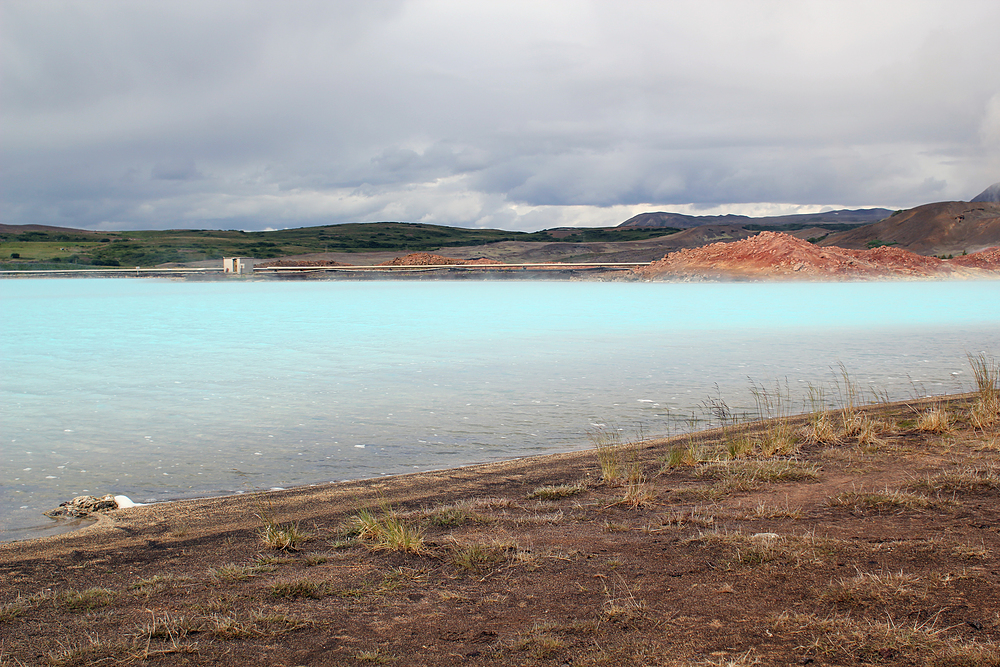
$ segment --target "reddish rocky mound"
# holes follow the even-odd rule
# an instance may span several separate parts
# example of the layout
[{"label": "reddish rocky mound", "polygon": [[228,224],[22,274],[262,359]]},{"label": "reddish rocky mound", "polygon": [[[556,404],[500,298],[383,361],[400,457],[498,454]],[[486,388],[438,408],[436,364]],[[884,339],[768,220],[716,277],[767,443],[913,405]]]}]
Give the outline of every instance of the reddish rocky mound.
[{"label": "reddish rocky mound", "polygon": [[[852,279],[898,277],[972,277],[983,273],[952,264],[958,260],[947,261],[923,256],[895,247],[882,247],[869,250],[847,250],[836,247],[821,247],[783,233],[763,232],[754,237],[731,243],[714,243],[700,248],[680,250],[636,272],[645,277],[673,277],[696,276],[731,278]],[[976,269],[986,269],[987,258],[983,258],[984,265],[968,264]]]},{"label": "reddish rocky mound", "polygon": [[263,268],[278,267],[317,267],[340,266],[350,266],[344,263],[326,260],[299,260],[282,259],[259,263],[254,266]]},{"label": "reddish rocky mound", "polygon": [[402,257],[398,257],[392,260],[378,264],[378,266],[417,266],[440,265],[466,265],[470,264],[483,265],[500,265],[504,263],[498,261],[483,258],[475,259],[459,259],[446,257],[429,253],[413,253]]},{"label": "reddish rocky mound", "polygon": [[1000,271],[1000,246],[996,246],[982,251],[961,256],[957,256],[947,262],[950,264],[980,269],[996,271]]}]

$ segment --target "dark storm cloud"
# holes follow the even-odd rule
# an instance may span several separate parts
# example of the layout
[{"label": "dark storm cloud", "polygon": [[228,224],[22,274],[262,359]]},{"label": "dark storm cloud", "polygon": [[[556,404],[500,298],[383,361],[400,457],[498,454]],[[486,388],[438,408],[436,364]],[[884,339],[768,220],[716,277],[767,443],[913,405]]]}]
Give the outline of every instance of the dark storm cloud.
[{"label": "dark storm cloud", "polygon": [[0,8],[0,213],[2,221],[95,228],[212,227],[256,229],[361,220],[403,220],[527,229],[569,224],[613,224],[648,208],[765,212],[780,205],[907,206],[935,200],[969,198],[1000,177],[1000,40],[994,39],[1000,8],[995,2],[577,2],[199,2],[10,2]]}]

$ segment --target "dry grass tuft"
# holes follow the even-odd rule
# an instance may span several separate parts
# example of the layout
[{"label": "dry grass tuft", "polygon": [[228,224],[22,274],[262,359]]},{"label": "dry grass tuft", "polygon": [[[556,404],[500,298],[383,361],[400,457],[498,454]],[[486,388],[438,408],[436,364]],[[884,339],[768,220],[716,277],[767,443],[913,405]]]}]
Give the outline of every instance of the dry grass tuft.
[{"label": "dry grass tuft", "polygon": [[932,506],[931,501],[925,496],[904,491],[887,489],[881,492],[862,492],[854,491],[841,493],[829,499],[827,504],[832,507],[843,507],[863,512],[869,510],[880,512],[924,509]]},{"label": "dry grass tuft", "polygon": [[976,384],[976,397],[970,412],[970,419],[974,427],[984,429],[996,425],[1000,420],[1000,366],[995,359],[983,353],[974,356],[968,354],[968,360],[972,369]]},{"label": "dry grass tuft", "polygon": [[832,583],[822,593],[821,598],[845,606],[860,606],[883,605],[899,602],[913,603],[927,598],[927,585],[916,576],[911,574],[905,574],[901,571],[897,573],[866,573],[859,570],[855,577],[842,579]]},{"label": "dry grass tuft", "polygon": [[57,607],[71,611],[84,611],[111,605],[117,597],[116,592],[106,588],[93,587],[82,590],[70,589],[54,594],[53,601]]},{"label": "dry grass tuft", "polygon": [[915,664],[943,667],[1000,667],[1000,654],[995,645],[980,645],[962,638],[948,636],[945,629],[936,628],[932,622],[900,623],[889,617],[884,620],[866,620],[843,616],[820,617],[814,614],[783,613],[772,621],[774,629],[784,634],[802,635],[803,648],[838,663],[845,661],[855,664]]},{"label": "dry grass tuft", "polygon": [[576,495],[586,490],[585,484],[561,484],[559,485],[548,485],[538,487],[528,494],[528,499],[552,500],[556,500]]},{"label": "dry grass tuft", "polygon": [[628,585],[623,578],[619,576],[620,581],[609,587],[605,584],[604,593],[605,599],[602,605],[602,613],[604,620],[625,625],[631,624],[646,617],[648,613],[647,606],[644,600],[636,597],[635,593]]},{"label": "dry grass tuft", "polygon": [[684,510],[675,510],[664,516],[660,520],[661,526],[672,526],[676,527],[695,526],[703,528],[707,528],[715,525],[716,519],[715,515],[704,510],[694,505],[690,511]]},{"label": "dry grass tuft", "polygon": [[352,520],[354,529],[358,538],[368,543],[375,550],[383,550],[410,553],[422,553],[424,549],[423,530],[407,522],[387,504],[383,503],[381,507],[381,512],[366,508],[359,511]]},{"label": "dry grass tuft", "polygon": [[806,463],[789,459],[774,459],[772,460],[725,461],[707,464],[699,468],[695,473],[699,477],[715,479],[727,491],[743,491],[756,489],[766,484],[796,481],[818,481],[820,468],[816,463]]},{"label": "dry grass tuft", "polygon": [[686,539],[682,543],[701,545],[711,548],[722,549],[728,566],[753,566],[777,561],[797,566],[801,564],[822,562],[831,549],[829,540],[820,539],[811,534],[797,535],[780,535],[773,533],[758,533],[749,535],[739,532],[715,530],[701,533]]},{"label": "dry grass tuft", "polygon": [[971,466],[959,469],[952,472],[944,472],[913,483],[908,486],[911,490],[919,490],[934,493],[984,493],[1000,490],[1000,469],[992,465]]},{"label": "dry grass tuft", "polygon": [[917,419],[916,428],[918,431],[930,433],[941,434],[952,431],[950,413],[946,408],[939,406],[932,409],[920,413]]}]

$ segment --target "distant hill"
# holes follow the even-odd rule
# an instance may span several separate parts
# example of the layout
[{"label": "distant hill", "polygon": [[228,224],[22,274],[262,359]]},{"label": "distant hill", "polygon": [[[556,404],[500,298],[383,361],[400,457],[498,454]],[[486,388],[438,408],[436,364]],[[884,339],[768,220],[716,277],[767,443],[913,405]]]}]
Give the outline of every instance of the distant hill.
[{"label": "distant hill", "polygon": [[999,182],[992,185],[971,200],[972,203],[988,202],[995,203],[1000,203],[1000,182]]},{"label": "distant hill", "polygon": [[972,253],[990,247],[1000,245],[1000,204],[988,202],[940,202],[920,206],[896,213],[884,220],[851,230],[832,234],[818,243],[823,246],[835,246],[852,249],[859,249],[881,245],[891,245],[923,255],[960,254],[964,252]]},{"label": "distant hill", "polygon": [[734,225],[741,226],[752,225],[762,227],[794,225],[811,226],[841,224],[852,225],[867,224],[881,220],[892,214],[892,210],[880,208],[870,209],[840,210],[818,213],[760,217],[753,217],[741,215],[701,216],[693,216],[676,213],[662,212],[642,213],[623,222],[617,227],[644,228],[671,227],[685,229],[711,224]]}]

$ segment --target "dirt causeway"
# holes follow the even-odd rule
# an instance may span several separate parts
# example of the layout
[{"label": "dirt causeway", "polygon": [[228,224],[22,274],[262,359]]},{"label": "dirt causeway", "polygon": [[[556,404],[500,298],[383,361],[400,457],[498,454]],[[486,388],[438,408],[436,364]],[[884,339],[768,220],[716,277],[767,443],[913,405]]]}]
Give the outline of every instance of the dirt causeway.
[{"label": "dirt causeway", "polygon": [[775,421],[634,444],[616,431],[594,432],[587,451],[444,471],[262,494],[160,504],[112,512],[86,529],[51,538],[0,545],[0,664],[15,665],[642,665],[1000,665],[1000,411],[965,395]]}]

